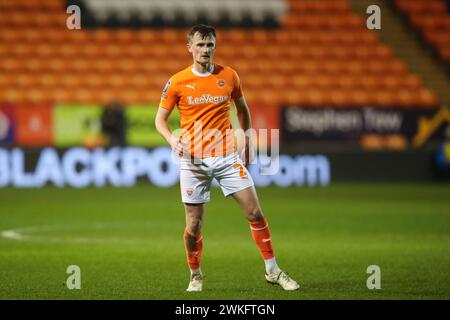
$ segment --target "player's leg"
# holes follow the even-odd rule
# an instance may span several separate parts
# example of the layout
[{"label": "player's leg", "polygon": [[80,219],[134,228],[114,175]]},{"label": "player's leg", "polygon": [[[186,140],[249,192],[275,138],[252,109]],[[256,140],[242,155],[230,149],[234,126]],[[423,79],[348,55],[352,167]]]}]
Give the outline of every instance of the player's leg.
[{"label": "player's leg", "polygon": [[184,239],[187,259],[189,267],[192,273],[199,273],[201,265],[201,256],[203,244],[201,230],[202,230],[204,211],[204,204],[189,204],[185,203],[184,205],[186,218],[186,227],[184,233]]},{"label": "player's leg", "polygon": [[267,281],[273,284],[278,284],[286,290],[295,290],[299,288],[299,285],[284,272],[279,268],[276,261],[268,222],[261,209],[255,188],[251,186],[236,192],[232,194],[233,198],[237,201],[249,222],[251,231],[253,238],[257,245],[265,262],[266,278]]},{"label": "player's leg", "polygon": [[278,270],[274,256],[272,242],[270,236],[270,231],[265,218],[260,207],[253,180],[237,154],[232,154],[224,157],[222,161],[218,162],[220,167],[216,170],[215,175],[220,185],[225,196],[232,195],[239,204],[246,217],[249,222],[253,237],[264,259],[266,266],[266,272],[271,273]]},{"label": "player's leg", "polygon": [[189,286],[187,291],[202,291],[203,278],[201,270],[201,258],[203,245],[202,234],[201,232],[203,223],[204,211],[204,204],[192,204],[184,203],[186,219],[186,227],[184,233],[184,241],[187,260],[191,274]]},{"label": "player's leg", "polygon": [[266,269],[266,273],[271,273],[279,271],[275,258],[268,222],[261,209],[255,188],[252,186],[239,191],[232,194],[233,198],[237,201],[250,225],[252,236],[260,251],[265,263]]},{"label": "player's leg", "polygon": [[207,166],[194,164],[188,159],[180,159],[180,184],[182,200],[184,205],[186,221],[186,227],[184,231],[184,241],[186,252],[186,256],[190,271],[190,283],[187,291],[201,291],[203,279],[201,271],[201,258],[203,243],[201,231],[202,229],[205,203],[209,202],[210,198],[210,189],[211,179]]}]

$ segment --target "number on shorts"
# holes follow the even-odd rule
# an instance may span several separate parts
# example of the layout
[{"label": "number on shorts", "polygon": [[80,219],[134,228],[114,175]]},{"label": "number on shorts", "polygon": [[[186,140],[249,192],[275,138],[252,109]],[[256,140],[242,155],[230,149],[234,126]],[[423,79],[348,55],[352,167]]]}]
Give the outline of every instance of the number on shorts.
[{"label": "number on shorts", "polygon": [[239,173],[241,178],[244,179],[248,176],[247,175],[242,164],[235,164],[234,166],[233,164],[233,169],[235,169],[239,168],[240,170],[240,172]]}]

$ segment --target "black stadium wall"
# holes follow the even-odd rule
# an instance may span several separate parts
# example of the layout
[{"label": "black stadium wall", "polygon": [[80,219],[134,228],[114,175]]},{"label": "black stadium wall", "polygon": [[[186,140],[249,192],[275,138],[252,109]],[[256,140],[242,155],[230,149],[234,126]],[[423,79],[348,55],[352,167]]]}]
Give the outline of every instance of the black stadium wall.
[{"label": "black stadium wall", "polygon": [[392,151],[378,151],[376,152],[364,151],[351,152],[327,153],[326,154],[330,161],[332,169],[332,181],[363,181],[372,182],[376,181],[380,182],[385,181],[430,181],[438,179],[441,174],[435,166],[435,152],[411,151],[404,151],[400,152]]}]

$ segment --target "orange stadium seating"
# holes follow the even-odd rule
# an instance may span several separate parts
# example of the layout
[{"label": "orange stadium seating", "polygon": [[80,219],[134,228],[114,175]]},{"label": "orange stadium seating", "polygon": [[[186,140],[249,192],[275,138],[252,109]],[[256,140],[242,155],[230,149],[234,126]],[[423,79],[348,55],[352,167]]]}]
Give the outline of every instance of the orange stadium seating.
[{"label": "orange stadium seating", "polygon": [[[437,107],[438,101],[436,95],[423,87],[421,79],[410,73],[405,63],[397,58],[391,48],[381,43],[377,34],[366,29],[364,17],[353,14],[349,0],[297,1],[289,0],[289,13],[283,17],[280,29],[219,29],[216,61],[234,67],[240,74],[247,99],[251,103],[308,105],[313,106],[333,105],[338,107],[371,105],[381,107]],[[0,8],[0,102],[17,103],[105,102],[116,100],[125,103],[157,103],[164,84],[172,74],[191,63],[191,59],[186,49],[186,29],[96,29],[67,30],[66,23],[65,1],[1,0]],[[443,16],[443,5],[425,5],[426,1],[409,1],[397,1],[411,16],[418,26],[426,28],[450,27],[449,18]],[[450,57],[449,38],[439,34],[428,37],[432,43],[443,45],[442,54]],[[426,20],[415,19],[413,14],[424,9],[439,15]]]},{"label": "orange stadium seating", "polygon": [[432,1],[424,0],[396,0],[396,7],[405,14],[412,26],[419,30],[424,38],[436,51],[442,60],[447,63],[450,64],[450,15],[448,6],[446,2],[442,0],[436,0]]}]

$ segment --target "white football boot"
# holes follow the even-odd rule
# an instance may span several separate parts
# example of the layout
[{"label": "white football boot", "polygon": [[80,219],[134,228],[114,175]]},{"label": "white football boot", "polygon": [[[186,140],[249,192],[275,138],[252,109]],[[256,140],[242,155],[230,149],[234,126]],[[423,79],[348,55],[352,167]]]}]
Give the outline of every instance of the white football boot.
[{"label": "white football boot", "polygon": [[276,284],[280,285],[284,290],[291,291],[299,289],[300,287],[298,283],[287,275],[284,271],[280,271],[277,273],[265,274],[265,279],[266,277],[267,282],[275,285]]},{"label": "white football boot", "polygon": [[190,282],[188,288],[185,290],[188,292],[198,292],[202,291],[203,277],[204,276],[200,273],[195,273],[191,275],[191,277]]}]

